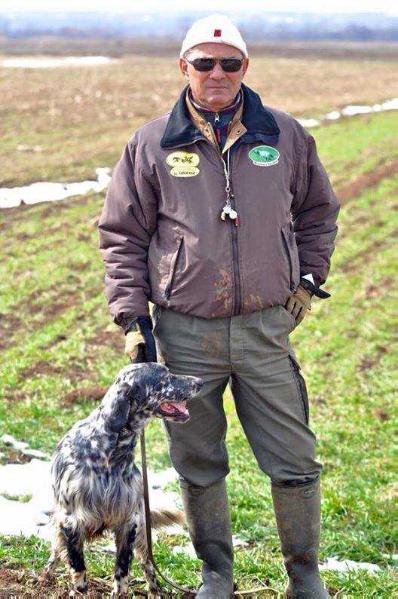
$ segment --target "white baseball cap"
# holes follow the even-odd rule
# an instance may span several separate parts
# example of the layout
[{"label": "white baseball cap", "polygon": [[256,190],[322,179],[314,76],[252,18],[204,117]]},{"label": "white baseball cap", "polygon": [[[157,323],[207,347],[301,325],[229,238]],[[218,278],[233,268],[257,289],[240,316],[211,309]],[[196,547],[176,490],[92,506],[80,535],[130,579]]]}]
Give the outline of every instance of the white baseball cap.
[{"label": "white baseball cap", "polygon": [[180,58],[182,58],[185,52],[190,49],[199,44],[211,42],[216,43],[221,43],[230,45],[240,50],[247,59],[248,55],[246,44],[237,28],[227,16],[220,14],[215,14],[195,21],[187,33],[183,41],[180,53]]}]

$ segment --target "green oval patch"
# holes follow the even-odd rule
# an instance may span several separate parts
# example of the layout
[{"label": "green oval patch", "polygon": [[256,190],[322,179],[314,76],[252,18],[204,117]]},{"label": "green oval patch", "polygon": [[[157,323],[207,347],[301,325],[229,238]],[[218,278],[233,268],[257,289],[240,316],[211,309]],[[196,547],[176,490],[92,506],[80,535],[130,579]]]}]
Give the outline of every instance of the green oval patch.
[{"label": "green oval patch", "polygon": [[254,164],[258,166],[271,166],[277,164],[279,160],[280,154],[278,150],[270,146],[264,145],[260,145],[253,148],[249,151],[248,155]]}]

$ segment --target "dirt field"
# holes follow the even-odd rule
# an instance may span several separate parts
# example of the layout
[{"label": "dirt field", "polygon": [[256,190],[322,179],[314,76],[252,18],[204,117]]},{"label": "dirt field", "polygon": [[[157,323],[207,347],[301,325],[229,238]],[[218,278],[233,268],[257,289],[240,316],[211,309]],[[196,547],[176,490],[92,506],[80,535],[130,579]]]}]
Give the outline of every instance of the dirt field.
[{"label": "dirt field", "polygon": [[[177,67],[176,59],[171,57],[158,57],[128,56],[114,64],[85,68],[65,68],[34,70],[0,68],[1,159],[0,186],[11,186],[41,180],[77,180],[93,177],[96,166],[112,166],[118,158],[122,147],[135,129],[147,120],[170,110],[184,84]],[[246,83],[258,91],[266,104],[299,115],[314,117],[349,104],[374,103],[398,96],[398,63],[390,60],[333,60],[326,58],[294,58],[254,56],[247,75]]]},{"label": "dirt field", "polygon": [[[380,569],[374,575],[360,569],[347,574],[327,570],[323,576],[331,597],[389,599],[398,595],[393,556],[397,540],[392,524],[397,495],[394,457],[391,442],[394,431],[394,322],[396,311],[392,297],[396,268],[398,185],[398,111],[348,118],[313,131],[320,153],[342,203],[336,248],[326,288],[333,295],[327,300],[315,300],[310,314],[292,334],[292,341],[308,385],[312,428],[318,437],[318,456],[323,465],[323,527],[320,560],[332,557],[376,564]],[[49,454],[66,430],[78,419],[90,413],[120,368],[125,365],[122,334],[110,319],[103,290],[103,273],[95,221],[102,206],[104,193],[0,211],[3,256],[0,262],[0,435],[7,433]],[[182,85],[172,57],[129,57],[114,65],[81,69],[57,69],[38,71],[0,69],[1,184],[17,185],[39,180],[77,180],[94,176],[94,167],[114,164],[133,129],[149,118],[170,109]],[[377,102],[398,95],[396,64],[389,55],[381,59],[346,60],[322,56],[309,58],[254,56],[247,83],[261,93],[265,103],[300,114],[313,116],[349,103]],[[274,589],[255,597],[281,597],[286,582],[273,515],[269,486],[244,439],[229,391],[224,395],[229,427],[227,437],[231,469],[228,481],[234,533],[247,543],[236,550],[235,577],[240,589],[261,585]],[[0,597],[67,598],[68,575],[61,567],[55,579],[44,584],[38,578],[49,556],[48,545],[37,538],[0,537]],[[155,544],[155,554],[162,571],[178,583],[195,588],[200,571],[200,561],[172,550],[186,539],[161,535]],[[113,557],[90,549],[87,554],[91,598],[104,597],[112,574]],[[158,471],[170,466],[165,438],[158,420],[146,429],[150,466]],[[0,463],[21,463],[30,459],[0,443]],[[141,578],[141,571],[134,565],[133,576]]]}]

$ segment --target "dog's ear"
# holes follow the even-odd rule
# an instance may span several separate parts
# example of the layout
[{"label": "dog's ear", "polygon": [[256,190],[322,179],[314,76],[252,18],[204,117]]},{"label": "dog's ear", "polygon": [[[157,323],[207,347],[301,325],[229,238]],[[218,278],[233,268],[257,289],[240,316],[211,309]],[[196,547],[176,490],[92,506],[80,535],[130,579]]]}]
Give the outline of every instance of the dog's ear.
[{"label": "dog's ear", "polygon": [[101,411],[105,421],[105,425],[111,432],[118,433],[127,425],[129,415],[130,407],[129,393],[131,393],[131,389],[129,385],[125,383],[120,383],[112,386],[104,398]]}]

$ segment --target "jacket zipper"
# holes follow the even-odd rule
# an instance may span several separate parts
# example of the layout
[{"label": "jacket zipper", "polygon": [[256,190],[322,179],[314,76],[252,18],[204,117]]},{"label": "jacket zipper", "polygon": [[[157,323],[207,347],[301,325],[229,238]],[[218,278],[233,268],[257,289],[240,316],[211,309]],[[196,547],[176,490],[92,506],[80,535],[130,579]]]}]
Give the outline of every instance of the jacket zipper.
[{"label": "jacket zipper", "polygon": [[[238,233],[236,225],[230,220],[229,227],[230,225],[232,244],[233,266],[235,283],[234,294],[234,306],[233,315],[237,315],[240,314],[241,308],[241,291],[240,276],[239,261],[238,238]],[[233,193],[231,193],[231,204],[234,210],[236,210],[236,206],[235,197]]]},{"label": "jacket zipper", "polygon": [[283,230],[281,231],[283,243],[285,251],[286,254],[288,259],[289,265],[290,290],[292,291],[294,290],[293,279],[293,267],[292,260],[287,242],[284,231]]},{"label": "jacket zipper", "polygon": [[[235,287],[234,285],[234,308],[232,314],[237,316],[241,311],[241,285],[240,278],[239,259],[238,236],[238,228],[234,222],[231,219],[229,223],[231,234],[233,267]],[[224,164],[224,172],[227,173],[226,178],[227,188],[229,189],[228,196],[231,206],[236,211],[236,202],[232,187],[230,172],[230,160],[228,160],[228,167],[224,159],[221,154],[220,158]],[[227,153],[229,158],[230,154],[228,149]]]}]

